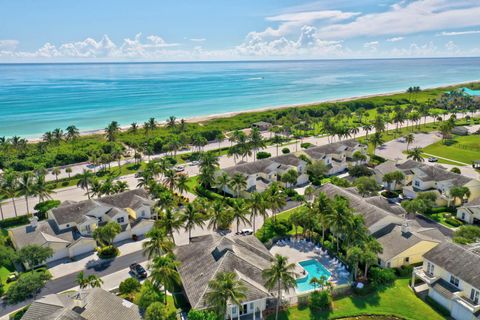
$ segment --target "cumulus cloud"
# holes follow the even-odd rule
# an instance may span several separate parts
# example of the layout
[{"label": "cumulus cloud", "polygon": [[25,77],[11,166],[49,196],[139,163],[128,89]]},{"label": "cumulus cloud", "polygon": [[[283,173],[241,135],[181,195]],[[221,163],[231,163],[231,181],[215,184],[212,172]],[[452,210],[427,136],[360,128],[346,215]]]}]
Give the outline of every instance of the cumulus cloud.
[{"label": "cumulus cloud", "polygon": [[480,34],[480,30],[471,30],[469,31],[448,32],[446,32],[444,31],[437,35],[441,36],[456,36],[465,35],[476,34]]},{"label": "cumulus cloud", "polygon": [[391,37],[393,38],[389,38],[385,41],[390,42],[396,42],[400,41],[404,39],[404,37]]},{"label": "cumulus cloud", "polygon": [[0,50],[10,50],[8,51],[14,50],[16,49],[19,43],[19,41],[15,40],[11,40],[5,39],[7,40],[0,40]]},{"label": "cumulus cloud", "polygon": [[193,42],[203,42],[207,40],[204,38],[190,38],[189,40]]},{"label": "cumulus cloud", "polygon": [[458,46],[452,41],[450,41],[445,44],[445,48],[450,52],[454,52],[458,51]]}]

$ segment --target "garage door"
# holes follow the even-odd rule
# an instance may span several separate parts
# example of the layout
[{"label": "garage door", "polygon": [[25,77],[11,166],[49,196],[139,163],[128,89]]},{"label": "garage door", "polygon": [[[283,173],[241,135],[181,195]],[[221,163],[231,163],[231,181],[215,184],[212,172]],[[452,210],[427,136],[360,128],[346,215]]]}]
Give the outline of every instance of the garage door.
[{"label": "garage door", "polygon": [[131,231],[132,235],[134,234],[138,236],[141,236],[150,231],[153,226],[154,222],[152,221],[145,221],[134,227]]},{"label": "garage door", "polygon": [[95,241],[80,241],[73,246],[69,248],[69,253],[72,258],[86,253],[93,252],[95,249],[95,245],[96,247]]}]

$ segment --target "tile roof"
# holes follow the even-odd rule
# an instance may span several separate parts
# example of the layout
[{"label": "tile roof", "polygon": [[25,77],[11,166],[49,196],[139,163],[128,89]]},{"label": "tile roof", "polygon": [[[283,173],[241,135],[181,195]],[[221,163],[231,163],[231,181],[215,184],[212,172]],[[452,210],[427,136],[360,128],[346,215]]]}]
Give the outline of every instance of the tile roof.
[{"label": "tile roof", "polygon": [[53,220],[38,221],[36,228],[29,224],[9,229],[12,235],[13,240],[17,247],[21,248],[27,245],[32,244],[45,245],[43,244],[57,242],[70,243],[81,237],[70,229],[60,231]]},{"label": "tile roof", "polygon": [[240,280],[247,286],[247,300],[253,300],[268,296],[268,291],[263,287],[264,283],[262,276],[262,270],[270,266],[272,257],[270,253],[260,241],[253,236],[220,236],[215,234],[194,238],[189,245],[176,247],[175,253],[180,263],[178,270],[181,276],[185,291],[192,307],[197,308],[202,308],[206,307],[204,296],[208,289],[208,282],[215,277],[218,272],[236,272]]},{"label": "tile roof", "polygon": [[468,248],[449,242],[445,242],[431,250],[424,255],[424,258],[432,262],[457,277],[480,290],[480,254],[477,252]]}]

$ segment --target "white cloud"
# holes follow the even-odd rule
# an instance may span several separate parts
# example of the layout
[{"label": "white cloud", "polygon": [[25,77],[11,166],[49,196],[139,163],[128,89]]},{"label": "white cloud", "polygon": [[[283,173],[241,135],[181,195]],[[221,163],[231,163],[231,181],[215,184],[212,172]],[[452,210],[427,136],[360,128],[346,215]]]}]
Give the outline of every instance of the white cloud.
[{"label": "white cloud", "polygon": [[458,46],[452,41],[450,41],[445,44],[445,49],[446,47],[447,51],[452,52],[457,52],[458,50]]},{"label": "white cloud", "polygon": [[385,35],[402,35],[449,28],[453,26],[457,28],[479,26],[480,24],[480,3],[477,1],[460,0],[456,1],[442,0],[418,0],[409,2],[405,1],[399,2],[391,6],[388,11],[362,15],[350,22],[344,23],[338,23],[324,27],[320,30],[327,37],[335,39],[342,39],[360,36]]},{"label": "white cloud", "polygon": [[190,38],[189,40],[193,42],[203,42],[207,40],[204,38]]},{"label": "white cloud", "polygon": [[389,38],[385,41],[390,42],[396,42],[400,41],[404,39],[404,37],[391,37],[393,38]]},{"label": "white cloud", "polygon": [[476,34],[480,34],[480,30],[471,30],[469,31],[450,32],[446,32],[444,31],[437,35],[441,36],[456,36],[463,35]]},{"label": "white cloud", "polygon": [[12,40],[6,39],[4,40],[0,40],[0,50],[9,50],[7,51],[15,50],[17,47],[19,43],[20,42],[16,40]]},{"label": "white cloud", "polygon": [[363,47],[365,48],[369,48],[376,47],[379,45],[379,41],[370,41],[372,42],[368,42],[364,43]]}]

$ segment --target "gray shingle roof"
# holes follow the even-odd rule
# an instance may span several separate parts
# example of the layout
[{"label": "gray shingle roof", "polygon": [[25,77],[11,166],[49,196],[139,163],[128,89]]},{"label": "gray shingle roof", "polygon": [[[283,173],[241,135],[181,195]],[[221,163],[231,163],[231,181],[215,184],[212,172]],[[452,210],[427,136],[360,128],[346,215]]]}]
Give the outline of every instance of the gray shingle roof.
[{"label": "gray shingle roof", "polygon": [[271,161],[284,165],[291,166],[296,166],[300,165],[303,161],[293,154],[288,154],[286,155],[279,156],[277,157],[271,158]]},{"label": "gray shingle roof", "polygon": [[[83,218],[85,214],[96,208],[104,206],[102,204],[93,199],[89,199],[75,203],[62,205],[56,208],[52,209],[52,214],[54,215],[55,219],[59,224],[76,223],[81,223]],[[104,211],[108,210],[107,206]]]},{"label": "gray shingle roof", "polygon": [[475,199],[464,204],[463,203],[463,207],[473,207],[480,206],[480,197],[479,197],[475,198]]},{"label": "gray shingle roof", "polygon": [[239,164],[238,165],[223,169],[226,173],[230,175],[234,175],[236,173],[240,173],[248,175],[264,172],[273,162],[269,159],[263,159],[253,162]]},{"label": "gray shingle roof", "polygon": [[451,180],[453,184],[457,186],[461,186],[473,180],[473,179],[444,169],[443,167],[426,165],[423,165],[413,170],[416,175],[420,180],[425,181],[442,181]]},{"label": "gray shingle roof", "polygon": [[30,225],[21,226],[9,229],[12,235],[13,240],[17,247],[17,248],[21,248],[27,245],[31,244],[35,244],[42,245],[51,242],[65,242],[70,243],[79,238],[79,235],[75,233],[70,229],[62,231],[58,230],[54,221],[52,220],[46,220],[42,221],[39,221],[35,228]]},{"label": "gray shingle roof", "polygon": [[75,293],[51,294],[34,301],[21,319],[24,320],[109,320],[113,319],[118,320],[141,320],[142,318],[138,306],[123,299],[107,291],[100,288],[95,288]]},{"label": "gray shingle roof", "polygon": [[120,208],[130,208],[134,209],[139,203],[143,203],[149,205],[153,205],[154,201],[149,198],[148,192],[144,189],[133,189],[125,192],[114,195],[103,197],[99,199],[99,203],[100,202],[114,206]]},{"label": "gray shingle roof", "polygon": [[195,238],[189,245],[181,246],[177,247],[175,251],[176,256],[180,263],[178,270],[180,274],[187,297],[194,308],[202,308],[206,307],[204,296],[208,289],[208,282],[213,279],[218,272],[236,272],[240,279],[247,286],[247,300],[255,299],[268,296],[268,292],[263,288],[264,282],[262,276],[262,270],[270,266],[270,262],[272,257],[270,253],[260,241],[253,236],[230,236],[222,237],[218,235],[209,235]]},{"label": "gray shingle roof", "polygon": [[347,140],[315,147],[309,148],[303,151],[313,159],[321,159],[327,154],[338,154],[345,151],[352,149],[361,145],[358,141],[351,139],[352,140]]},{"label": "gray shingle roof", "polygon": [[455,276],[475,287],[480,290],[480,254],[459,245],[449,242],[445,242],[434,248],[425,254],[424,258],[439,266]]}]

